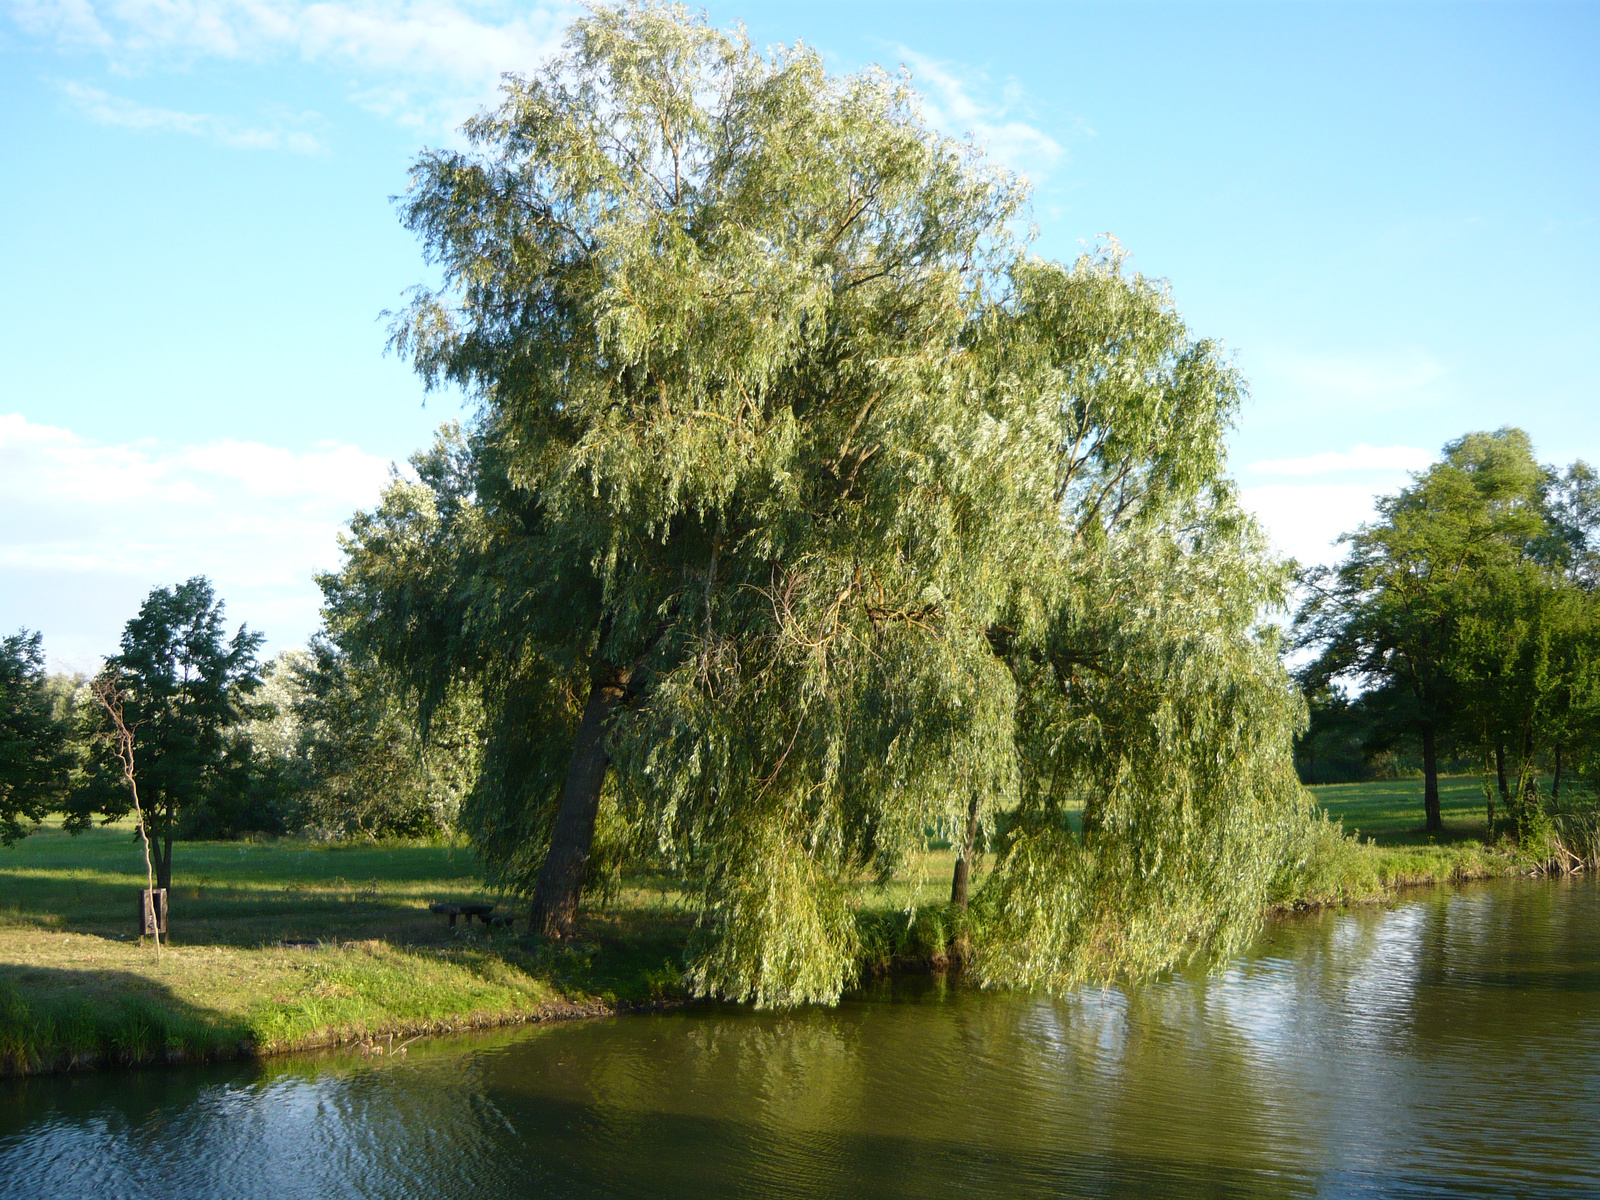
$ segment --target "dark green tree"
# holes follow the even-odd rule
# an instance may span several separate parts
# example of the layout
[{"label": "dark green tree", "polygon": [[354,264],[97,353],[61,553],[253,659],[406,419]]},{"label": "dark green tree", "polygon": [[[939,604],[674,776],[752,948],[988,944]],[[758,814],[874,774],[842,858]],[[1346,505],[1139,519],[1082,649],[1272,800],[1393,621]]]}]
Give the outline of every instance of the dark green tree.
[{"label": "dark green tree", "polygon": [[1496,809],[1508,819],[1508,828],[1524,841],[1542,827],[1544,806],[1537,780],[1548,774],[1551,798],[1559,796],[1564,768],[1585,757],[1595,735],[1597,688],[1600,683],[1600,607],[1595,592],[1580,585],[1570,556],[1554,561],[1539,554],[1473,578],[1462,609],[1460,667],[1468,726],[1475,730],[1493,781],[1490,798],[1491,826]]},{"label": "dark green tree", "polygon": [[1425,826],[1431,833],[1442,830],[1438,785],[1440,750],[1452,737],[1473,735],[1459,727],[1464,705],[1463,623],[1471,609],[1473,583],[1516,567],[1546,533],[1541,491],[1547,476],[1534,459],[1526,433],[1510,428],[1493,433],[1470,433],[1444,447],[1443,460],[1416,477],[1414,484],[1379,502],[1379,519],[1344,537],[1349,553],[1337,568],[1316,568],[1304,577],[1309,596],[1295,619],[1301,645],[1319,652],[1302,676],[1309,691],[1341,678],[1376,694],[1395,720],[1415,730],[1423,752]]},{"label": "dark green tree", "polygon": [[[115,682],[122,701],[122,716],[132,733],[135,774],[151,838],[158,888],[171,886],[173,842],[186,815],[209,804],[225,805],[249,781],[250,749],[232,734],[252,714],[248,699],[260,683],[256,653],[264,636],[241,626],[231,639],[226,636],[224,607],[205,578],[197,576],[172,588],[154,588],[123,632],[120,653],[107,660],[104,670]],[[109,732],[104,715],[88,708],[91,732],[102,740],[87,778],[70,799],[68,828],[83,829],[98,816],[111,822],[132,809],[128,787],[104,740]]]},{"label": "dark green tree", "polygon": [[289,688],[286,696],[295,728],[286,759],[286,774],[299,782],[302,823],[325,834],[371,838],[432,835],[454,831],[462,797],[477,775],[477,731],[471,694],[460,688],[445,705],[432,711],[428,738],[422,737],[410,708],[374,664],[344,653],[320,636],[304,651],[286,662]]},{"label": "dark green tree", "polygon": [[597,7],[574,25],[566,56],[535,78],[508,80],[503,106],[468,123],[469,150],[424,155],[402,208],[446,280],[399,319],[395,342],[428,381],[463,385],[480,403],[468,432],[448,431],[374,510],[353,520],[344,570],[324,580],[331,635],[406,680],[425,720],[462,685],[484,699],[484,766],[465,815],[497,879],[532,895],[534,928],[563,935],[603,854],[649,854],[680,871],[698,898],[701,926],[688,966],[698,991],[777,1003],[836,996],[855,968],[853,893],[862,877],[887,878],[936,828],[966,851],[1000,807],[1018,812],[982,899],[990,977],[1057,984],[1096,969],[1151,969],[1200,946],[1227,949],[1253,929],[1276,857],[1302,806],[1288,744],[1300,707],[1255,619],[1284,586],[1224,479],[1223,438],[1243,387],[1215,343],[1190,337],[1162,286],[1128,273],[1115,245],[1068,266],[1034,258],[1012,232],[1025,217],[1024,184],[928,129],[905,82],[875,70],[837,79],[803,46],[763,55],[675,7]]},{"label": "dark green tree", "polygon": [[57,715],[45,670],[41,633],[24,630],[0,640],[0,845],[10,845],[29,831],[24,822],[36,823],[64,801],[74,760],[66,722]]},{"label": "dark green tree", "polygon": [[1436,777],[1441,743],[1483,754],[1491,830],[1502,813],[1520,838],[1528,836],[1543,819],[1537,781],[1543,769],[1554,767],[1552,789],[1558,790],[1564,756],[1582,755],[1592,736],[1596,669],[1597,608],[1591,581],[1597,510],[1592,472],[1580,461],[1561,474],[1537,463],[1526,433],[1510,429],[1466,435],[1445,446],[1444,459],[1380,505],[1382,520],[1347,537],[1352,551],[1340,567],[1310,573],[1311,597],[1297,618],[1302,643],[1321,651],[1304,675],[1311,688],[1340,677],[1367,689],[1361,701],[1392,736],[1410,728],[1422,742],[1428,829],[1439,830]]},{"label": "dark green tree", "polygon": [[1302,782],[1313,785],[1361,780],[1371,777],[1373,756],[1389,748],[1385,735],[1392,726],[1379,723],[1374,707],[1367,697],[1348,698],[1334,688],[1324,687],[1308,696],[1308,726],[1296,741],[1296,760]]}]

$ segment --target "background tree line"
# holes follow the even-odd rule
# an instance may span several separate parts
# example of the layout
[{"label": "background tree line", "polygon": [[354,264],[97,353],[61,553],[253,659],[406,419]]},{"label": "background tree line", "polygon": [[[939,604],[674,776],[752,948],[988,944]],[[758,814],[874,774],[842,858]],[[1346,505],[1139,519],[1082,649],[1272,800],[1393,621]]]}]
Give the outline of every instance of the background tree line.
[{"label": "background tree line", "polygon": [[1304,572],[1305,600],[1295,620],[1299,646],[1314,653],[1299,675],[1310,701],[1310,725],[1297,741],[1297,762],[1307,783],[1364,776],[1385,760],[1390,767],[1410,760],[1424,780],[1424,817],[1429,831],[1442,830],[1437,777],[1446,769],[1482,772],[1490,834],[1535,835],[1564,794],[1570,803],[1592,794],[1600,752],[1600,480],[1581,460],[1562,470],[1539,464],[1525,432],[1506,427],[1493,433],[1469,433],[1445,446],[1441,460],[1396,494],[1379,501],[1379,518],[1343,538],[1349,549],[1342,564]]},{"label": "background tree line", "polygon": [[[409,706],[373,664],[342,651],[322,636],[263,665],[257,658],[262,636],[243,627],[227,637],[223,604],[203,577],[153,591],[126,626],[119,653],[105,661],[104,676],[115,683],[133,736],[137,780],[152,840],[159,887],[171,885],[173,842],[191,838],[232,838],[253,833],[376,838],[453,834],[462,798],[476,776],[478,715],[465,693],[439,711],[425,739]],[[129,815],[131,798],[111,748],[109,718],[82,676],[46,673],[41,635],[24,631],[0,641],[0,838],[9,845],[49,813],[60,813],[72,832]]]}]

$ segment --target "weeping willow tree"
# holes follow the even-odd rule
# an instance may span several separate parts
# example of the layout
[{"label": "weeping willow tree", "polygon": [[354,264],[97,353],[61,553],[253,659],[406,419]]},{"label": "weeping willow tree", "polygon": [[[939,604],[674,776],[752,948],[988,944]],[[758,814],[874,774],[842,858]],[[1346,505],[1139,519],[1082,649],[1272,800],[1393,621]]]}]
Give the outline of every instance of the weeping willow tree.
[{"label": "weeping willow tree", "polygon": [[570,930],[583,895],[628,857],[649,856],[679,872],[700,906],[688,975],[700,993],[778,1004],[834,999],[855,972],[860,883],[890,877],[936,830],[965,846],[1003,810],[1016,816],[976,908],[987,929],[980,958],[988,979],[1062,983],[1097,971],[1153,968],[1196,948],[1232,945],[1250,928],[1299,801],[1288,750],[1298,708],[1254,620],[1281,585],[1223,479],[1223,438],[1243,387],[1213,342],[1190,338],[1163,287],[1128,272],[1114,242],[1068,266],[1036,258],[1015,231],[1026,220],[1026,184],[928,128],[906,80],[874,70],[837,78],[804,46],[763,53],[673,6],[596,7],[573,25],[565,55],[534,77],[507,79],[502,106],[467,123],[467,149],[421,156],[402,210],[444,278],[396,320],[395,343],[430,384],[455,383],[477,398],[476,418],[417,459],[419,483],[400,482],[351,528],[345,569],[324,580],[331,628],[408,680],[426,716],[459,687],[478,689],[488,714],[483,773],[463,816],[497,880],[532,897],[533,928],[556,937]]}]

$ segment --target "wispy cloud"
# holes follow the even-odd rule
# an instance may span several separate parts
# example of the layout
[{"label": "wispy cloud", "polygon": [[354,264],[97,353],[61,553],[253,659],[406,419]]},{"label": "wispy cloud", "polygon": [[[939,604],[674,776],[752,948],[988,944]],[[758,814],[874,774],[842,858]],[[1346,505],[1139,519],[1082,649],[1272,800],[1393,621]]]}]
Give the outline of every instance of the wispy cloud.
[{"label": "wispy cloud", "polygon": [[[1067,154],[1060,142],[1028,120],[1026,99],[1017,83],[1009,82],[997,87],[985,72],[930,58],[902,45],[890,47],[907,67],[924,96],[924,113],[934,126],[955,137],[970,136],[987,147],[990,157],[1038,182]],[[1092,135],[1090,128],[1078,121],[1076,131]]]},{"label": "wispy cloud", "polygon": [[1593,225],[1600,221],[1600,216],[1592,215],[1585,218],[1569,220],[1551,219],[1546,222],[1541,232],[1545,235],[1551,235],[1575,232]]},{"label": "wispy cloud", "polygon": [[65,592],[93,611],[77,625],[102,631],[96,654],[114,648],[114,632],[130,615],[127,596],[200,573],[212,578],[235,616],[242,616],[280,642],[298,643],[316,627],[320,597],[311,575],[339,564],[336,535],[355,509],[373,504],[390,473],[390,462],[349,445],[323,445],[302,452],[255,442],[227,440],[197,446],[148,441],[108,445],[13,414],[0,416],[0,570],[13,580],[26,577],[30,585],[13,589],[0,608],[8,628],[23,623],[49,630],[54,607],[39,598]]},{"label": "wispy cloud", "polygon": [[201,137],[230,148],[269,150],[283,149],[304,154],[318,154],[325,149],[319,139],[304,130],[251,127],[214,114],[194,113],[146,105],[76,82],[67,82],[61,88],[68,98],[85,116],[99,124],[152,132],[169,132]]},{"label": "wispy cloud", "polygon": [[1391,470],[1419,470],[1428,466],[1434,459],[1433,453],[1420,448],[1401,446],[1375,447],[1361,442],[1348,451],[1320,453],[1302,457],[1258,461],[1249,465],[1246,470],[1254,473],[1288,476],[1310,476],[1352,471]]},{"label": "wispy cloud", "polygon": [[1302,396],[1348,401],[1395,400],[1420,393],[1448,375],[1447,368],[1438,359],[1420,349],[1382,354],[1350,355],[1263,351],[1256,358],[1258,383],[1267,382],[1276,389],[1288,388]]},{"label": "wispy cloud", "polygon": [[[351,72],[353,98],[409,124],[454,127],[461,117],[492,97],[504,71],[528,72],[555,50],[577,7],[562,0],[526,6],[488,0],[406,0],[392,4],[323,0],[1,0],[18,26],[35,37],[54,39],[64,48],[100,51],[114,69],[127,73],[180,65],[200,58],[255,62],[293,57]],[[385,98],[379,106],[368,102],[373,95]]]},{"label": "wispy cloud", "polygon": [[16,24],[26,32],[36,36],[51,37],[68,46],[107,49],[111,44],[111,37],[98,17],[94,0],[6,0],[5,7]]}]

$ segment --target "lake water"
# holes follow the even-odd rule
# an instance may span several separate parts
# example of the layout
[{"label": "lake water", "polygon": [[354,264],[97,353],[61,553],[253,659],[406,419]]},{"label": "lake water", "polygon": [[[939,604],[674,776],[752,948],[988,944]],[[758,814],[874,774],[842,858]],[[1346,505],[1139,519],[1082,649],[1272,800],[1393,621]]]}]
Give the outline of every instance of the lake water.
[{"label": "lake water", "polygon": [[1600,1195],[1600,887],[1581,879],[1428,891],[1395,906],[1275,922],[1248,955],[1219,976],[1088,991],[1068,999],[979,993],[922,979],[871,990],[833,1009],[777,1015],[713,1007],[415,1044],[406,1059],[302,1058],[246,1067],[113,1072],[0,1083],[0,1197],[374,1198],[665,1197]]}]

